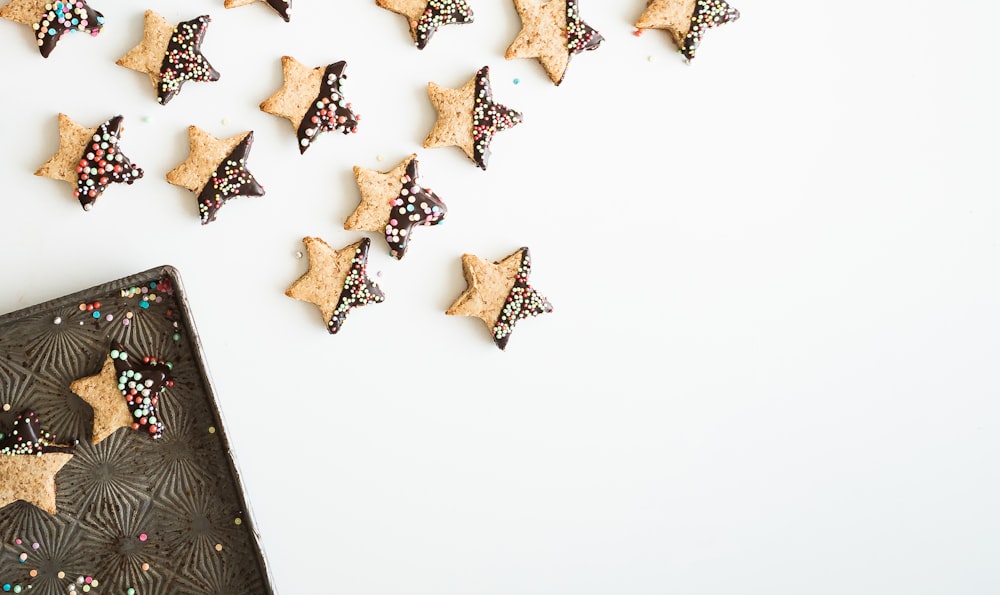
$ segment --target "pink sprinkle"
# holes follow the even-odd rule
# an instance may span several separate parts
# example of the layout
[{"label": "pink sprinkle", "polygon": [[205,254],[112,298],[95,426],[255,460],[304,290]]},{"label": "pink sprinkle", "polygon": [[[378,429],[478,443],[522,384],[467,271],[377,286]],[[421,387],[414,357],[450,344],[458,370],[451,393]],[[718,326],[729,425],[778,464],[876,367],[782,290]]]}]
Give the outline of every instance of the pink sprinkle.
[{"label": "pink sprinkle", "polygon": [[16,538],[14,541],[14,543],[18,545],[22,544],[22,540],[20,538]]},{"label": "pink sprinkle", "polygon": [[396,219],[391,219],[389,223],[393,226],[396,226],[398,223]]},{"label": "pink sprinkle", "polygon": [[143,542],[145,542],[148,538],[147,534],[143,533],[139,535],[139,540]]},{"label": "pink sprinkle", "polygon": [[88,584],[90,584],[93,582],[93,578],[89,576],[85,578],[85,582]]}]

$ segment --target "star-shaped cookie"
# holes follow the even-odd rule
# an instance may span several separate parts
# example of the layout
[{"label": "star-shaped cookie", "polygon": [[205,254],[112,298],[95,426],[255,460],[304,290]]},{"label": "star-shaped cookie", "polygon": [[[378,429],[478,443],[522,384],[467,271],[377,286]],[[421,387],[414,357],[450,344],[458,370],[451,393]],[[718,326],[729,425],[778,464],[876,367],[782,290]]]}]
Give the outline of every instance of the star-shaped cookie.
[{"label": "star-shaped cookie", "polygon": [[259,2],[265,2],[279,14],[286,22],[290,22],[290,16],[292,5],[292,0],[226,0],[224,5],[227,9],[240,7]]},{"label": "star-shaped cookie", "polygon": [[260,109],[265,112],[288,119],[296,130],[300,154],[310,147],[318,135],[325,132],[338,130],[344,134],[356,133],[360,117],[353,112],[352,105],[344,98],[343,90],[347,77],[345,73],[346,61],[341,61],[325,66],[311,69],[290,56],[282,56],[282,65],[284,84],[278,91],[260,104]]},{"label": "star-shaped cookie", "polygon": [[0,508],[18,500],[23,500],[51,514],[57,514],[55,476],[72,457],[76,445],[54,443],[54,436],[44,430],[37,415],[29,410],[18,415],[9,433],[0,434],[0,485]]},{"label": "star-shaped cookie", "polygon": [[141,357],[131,354],[118,342],[113,342],[109,350],[109,355],[102,368],[97,374],[75,380],[70,385],[70,390],[92,406],[94,411],[93,444],[99,443],[121,427],[130,427],[134,430],[144,432],[154,439],[162,437],[164,425],[157,415],[157,410],[163,391],[173,385],[170,364],[149,356]]},{"label": "star-shaped cookie", "polygon": [[603,43],[604,39],[598,32],[582,20],[579,14],[578,0],[514,0],[514,4],[522,23],[521,31],[506,51],[505,58],[509,60],[516,58],[537,58],[554,84],[559,85],[564,77],[570,60],[573,55],[596,49]]},{"label": "star-shaped cookie", "polygon": [[206,31],[211,19],[207,14],[174,25],[152,10],[146,10],[144,17],[144,36],[142,41],[118,60],[116,64],[148,75],[157,93],[157,101],[164,105],[180,92],[183,85],[188,81],[201,82],[211,82],[220,80],[220,73],[214,69],[202,53],[201,48]]},{"label": "star-shaped cookie", "polygon": [[119,143],[124,126],[122,116],[116,116],[94,128],[84,128],[61,112],[58,117],[60,147],[57,152],[36,171],[34,175],[65,181],[75,186],[74,195],[85,210],[90,210],[109,184],[116,183],[130,184],[143,176],[143,170],[132,163],[120,150]]},{"label": "star-shaped cookie", "polygon": [[54,49],[60,39],[68,33],[87,32],[92,36],[99,34],[104,24],[104,16],[89,6],[86,0],[63,1],[49,0],[11,0],[11,2],[0,9],[0,17],[32,27],[41,55],[47,58]]},{"label": "star-shaped cookie", "polygon": [[489,66],[484,66],[460,89],[443,88],[432,82],[428,84],[428,95],[437,112],[437,119],[423,143],[424,149],[448,146],[459,146],[483,171],[487,168],[492,140],[496,133],[513,127],[524,121],[521,113],[498,103],[494,102],[489,76]]},{"label": "star-shaped cookie", "polygon": [[115,360],[109,357],[105,362],[102,368],[97,374],[75,380],[69,386],[70,390],[90,405],[93,410],[93,427],[92,444],[96,444],[104,440],[119,428],[132,426],[133,418],[121,391],[118,387],[118,376],[115,369]]},{"label": "star-shaped cookie", "polygon": [[463,271],[468,287],[445,313],[449,315],[472,316],[480,318],[490,330],[496,344],[501,350],[505,348],[516,323],[525,318],[551,312],[553,308],[549,301],[530,286],[528,280],[531,270],[531,261],[528,247],[523,247],[502,260],[491,264],[474,255],[462,254]]},{"label": "star-shaped cookie", "polygon": [[385,172],[354,166],[354,175],[361,194],[360,204],[345,222],[344,229],[354,231],[382,232],[394,258],[401,259],[407,250],[414,227],[436,225],[442,222],[448,210],[443,202],[431,189],[424,186],[419,176],[417,154],[411,154],[393,169]]},{"label": "star-shaped cookie", "polygon": [[347,316],[352,309],[372,303],[384,302],[384,295],[378,286],[367,276],[367,260],[371,239],[365,238],[338,250],[333,248],[320,238],[305,237],[303,241],[307,250],[309,265],[307,272],[292,284],[285,292],[288,297],[312,303],[319,308],[330,333],[335,334],[340,330]]},{"label": "star-shaped cookie", "polygon": [[424,49],[438,29],[444,25],[473,23],[474,17],[473,11],[466,0],[375,0],[378,6],[406,17],[409,25],[411,35],[418,49]]},{"label": "star-shaped cookie", "polygon": [[664,29],[670,32],[679,51],[688,61],[692,60],[706,31],[719,25],[737,20],[741,14],[724,0],[649,0],[647,7],[634,25],[638,30],[649,29]]},{"label": "star-shaped cookie", "polygon": [[186,188],[196,195],[201,223],[205,225],[215,220],[218,210],[230,199],[243,196],[264,196],[264,190],[247,168],[246,162],[253,140],[253,131],[242,133],[226,139],[218,139],[196,126],[189,126],[189,158],[165,175],[169,183]]}]

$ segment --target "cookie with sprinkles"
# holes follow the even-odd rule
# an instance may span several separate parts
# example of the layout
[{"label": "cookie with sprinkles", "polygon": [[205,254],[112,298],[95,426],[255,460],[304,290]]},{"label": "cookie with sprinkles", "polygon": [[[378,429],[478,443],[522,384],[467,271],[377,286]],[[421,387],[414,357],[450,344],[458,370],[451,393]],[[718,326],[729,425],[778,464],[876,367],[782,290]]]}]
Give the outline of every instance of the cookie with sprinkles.
[{"label": "cookie with sprinkles", "polygon": [[201,48],[211,18],[207,14],[173,25],[153,10],[146,10],[144,17],[144,36],[141,42],[118,60],[116,64],[148,75],[157,93],[157,101],[164,106],[177,95],[186,82],[213,82],[220,80],[220,73],[216,71],[202,53]]},{"label": "cookie with sprinkles", "polygon": [[456,89],[442,87],[432,82],[428,84],[428,95],[437,113],[437,119],[423,143],[424,149],[448,146],[459,146],[481,169],[486,170],[491,153],[490,148],[494,137],[498,132],[510,129],[524,121],[521,113],[494,101],[489,75],[489,66],[483,66],[463,87]]},{"label": "cookie with sprinkles", "polygon": [[366,237],[339,250],[333,248],[322,239],[314,237],[306,237],[302,240],[306,248],[309,262],[307,272],[294,282],[285,292],[288,297],[312,303],[318,307],[331,335],[340,331],[349,313],[355,308],[384,301],[384,293],[367,275],[367,261],[371,241]]},{"label": "cookie with sprinkles", "polygon": [[408,22],[411,35],[418,49],[424,49],[438,29],[443,26],[453,24],[468,24],[474,21],[473,11],[466,0],[375,0],[378,6],[406,17]]},{"label": "cookie with sprinkles", "polygon": [[468,287],[445,313],[449,315],[471,316],[480,318],[489,329],[497,347],[504,351],[516,323],[523,319],[554,311],[551,303],[530,285],[531,260],[528,248],[524,246],[502,260],[490,263],[474,255],[462,254],[463,271]]},{"label": "cookie with sprinkles", "polygon": [[78,124],[65,114],[58,114],[59,150],[36,171],[35,175],[68,182],[74,186],[73,196],[78,199],[83,209],[89,211],[110,184],[123,183],[130,185],[143,176],[143,170],[131,162],[122,151],[119,145],[124,128],[122,116],[116,116],[94,128],[86,128]]},{"label": "cookie with sprinkles", "polygon": [[600,33],[583,21],[579,13],[579,0],[514,0],[514,5],[522,23],[522,29],[505,53],[505,58],[509,60],[517,58],[537,58],[553,83],[558,86],[563,80],[571,58],[585,51],[595,50],[605,41]]},{"label": "cookie with sprinkles", "polygon": [[0,480],[0,508],[19,500],[27,502],[51,514],[57,514],[55,475],[72,459],[76,444],[55,442],[55,436],[45,430],[38,416],[31,409],[19,413],[8,432],[0,431]]},{"label": "cookie with sprinkles", "polygon": [[155,439],[162,438],[164,425],[157,413],[160,400],[164,391],[174,385],[171,376],[171,364],[150,356],[141,356],[128,352],[119,342],[112,342],[108,358],[102,368],[97,374],[76,380],[71,383],[70,389],[94,408],[94,428],[92,441],[96,445],[121,427],[130,427]]},{"label": "cookie with sprinkles", "polygon": [[323,132],[338,131],[346,135],[356,133],[360,116],[355,113],[351,104],[344,95],[344,89],[347,79],[345,72],[346,62],[342,61],[310,69],[289,55],[281,59],[284,81],[283,87],[260,104],[260,109],[267,113],[288,119],[296,130],[300,154],[304,153]]},{"label": "cookie with sprinkles", "polygon": [[196,126],[189,126],[189,156],[184,162],[166,174],[166,178],[169,183],[186,188],[197,196],[198,213],[203,226],[215,220],[219,209],[231,199],[244,196],[259,197],[264,195],[265,191],[249,170],[246,163],[253,140],[253,131],[238,134],[226,139],[218,139]]},{"label": "cookie with sprinkles", "polygon": [[635,24],[636,29],[640,32],[646,29],[663,29],[670,33],[679,51],[688,62],[692,61],[703,37],[708,29],[737,20],[741,14],[724,0],[649,0],[647,7]]},{"label": "cookie with sprinkles", "polygon": [[358,166],[354,166],[354,174],[361,196],[360,204],[346,220],[344,226],[345,230],[379,232],[384,235],[392,256],[400,260],[406,252],[412,233],[416,227],[437,225],[443,221],[447,211],[445,204],[419,177],[417,154],[412,154],[390,171],[377,171]]},{"label": "cookie with sprinkles", "polygon": [[92,36],[97,36],[104,26],[104,16],[89,6],[87,0],[66,0],[62,1],[46,0],[13,0],[0,9],[0,17],[31,27],[42,56],[47,58],[62,38],[69,33],[88,33]]},{"label": "cookie with sprinkles", "polygon": [[230,9],[245,6],[259,2],[265,2],[281,16],[285,22],[289,22],[291,14],[292,0],[225,0],[225,8]]}]

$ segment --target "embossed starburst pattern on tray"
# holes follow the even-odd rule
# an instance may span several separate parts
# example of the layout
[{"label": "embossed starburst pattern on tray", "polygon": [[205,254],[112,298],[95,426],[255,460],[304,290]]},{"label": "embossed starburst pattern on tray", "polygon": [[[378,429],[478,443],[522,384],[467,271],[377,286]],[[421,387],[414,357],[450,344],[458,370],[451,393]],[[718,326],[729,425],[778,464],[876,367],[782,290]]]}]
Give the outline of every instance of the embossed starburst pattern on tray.
[{"label": "embossed starburst pattern on tray", "polygon": [[[272,594],[273,590],[201,354],[200,346],[177,271],[170,267],[159,267],[0,317],[0,436],[10,432],[19,413],[32,410],[58,443],[77,443],[73,456],[55,475],[55,514],[19,498],[0,506],[0,588],[41,595],[85,592],[126,593],[237,592],[251,594]],[[171,364],[171,383],[158,401],[163,431],[159,439],[125,425],[99,441],[93,436],[94,408],[70,388],[74,381],[99,374],[115,341],[127,349],[131,357],[148,357]],[[0,481],[10,484],[18,478],[4,476]]]}]

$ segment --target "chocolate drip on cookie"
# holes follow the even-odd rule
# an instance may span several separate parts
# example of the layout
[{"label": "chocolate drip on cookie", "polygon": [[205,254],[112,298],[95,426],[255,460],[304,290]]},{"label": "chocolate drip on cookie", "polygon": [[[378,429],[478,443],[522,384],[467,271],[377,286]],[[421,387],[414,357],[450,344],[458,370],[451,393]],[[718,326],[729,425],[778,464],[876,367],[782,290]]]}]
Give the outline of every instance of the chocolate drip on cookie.
[{"label": "chocolate drip on cookie", "polygon": [[130,185],[143,176],[143,170],[132,163],[118,148],[122,127],[123,116],[117,116],[100,125],[87,144],[78,166],[77,187],[74,193],[85,210],[89,210],[110,183],[125,183]]},{"label": "chocolate drip on cookie", "polygon": [[47,10],[41,15],[35,31],[41,55],[47,58],[56,46],[59,40],[67,33],[87,31],[94,37],[103,29],[104,19],[102,14],[88,6],[85,0],[74,1],[56,1],[46,5]]},{"label": "chocolate drip on cookie", "polygon": [[75,444],[57,444],[53,442],[56,436],[43,429],[39,417],[31,410],[26,410],[17,416],[9,433],[0,435],[0,456],[7,455],[40,455],[50,453],[68,453],[72,454],[75,450]]},{"label": "chocolate drip on cookie", "polygon": [[696,51],[705,33],[709,29],[738,19],[740,15],[738,11],[732,7],[724,0],[697,0],[691,19],[690,28],[684,40],[680,51],[688,61],[693,59]]},{"label": "chocolate drip on cookie", "polygon": [[205,225],[215,220],[218,211],[229,199],[241,196],[262,196],[265,191],[246,167],[246,162],[253,140],[252,130],[243,139],[219,165],[201,191],[197,198],[201,223]]},{"label": "chocolate drip on cookie", "polygon": [[442,222],[447,212],[447,208],[444,203],[434,192],[419,185],[417,160],[413,158],[407,166],[399,196],[393,201],[389,220],[385,229],[386,239],[392,256],[400,260],[405,254],[413,227],[437,225]]},{"label": "chocolate drip on cookie", "polygon": [[110,352],[110,356],[114,364],[119,389],[126,400],[129,409],[133,416],[132,429],[137,430],[145,430],[153,440],[161,438],[164,426],[156,413],[162,391],[174,385],[170,375],[171,365],[152,357],[134,358],[119,343],[114,342]]},{"label": "chocolate drip on cookie", "polygon": [[481,169],[487,169],[490,153],[490,145],[494,134],[512,127],[522,122],[523,117],[521,113],[505,106],[494,102],[489,76],[489,66],[483,66],[476,74],[475,93],[475,104],[473,110],[473,145],[474,160]]},{"label": "chocolate drip on cookie", "polygon": [[496,345],[501,349],[505,348],[515,324],[520,320],[552,311],[553,307],[549,301],[530,286],[528,279],[531,268],[531,260],[528,248],[524,247],[521,251],[521,264],[517,272],[514,283],[492,331]]},{"label": "chocolate drip on cookie", "polygon": [[578,0],[567,0],[566,6],[567,18],[567,27],[566,31],[568,43],[568,48],[571,55],[597,49],[603,43],[604,39],[595,29],[583,21],[580,17],[578,6]]},{"label": "chocolate drip on cookie", "polygon": [[347,78],[344,73],[346,61],[339,61],[326,67],[321,83],[319,94],[299,124],[298,134],[300,153],[304,153],[321,132],[340,130],[344,135],[356,132],[359,118],[351,109],[351,104],[344,98],[342,88]]},{"label": "chocolate drip on cookie", "polygon": [[467,0],[429,0],[425,10],[418,21],[414,29],[415,40],[418,49],[424,49],[439,27],[451,24],[463,24],[472,23],[474,16]]},{"label": "chocolate drip on cookie", "polygon": [[276,11],[277,11],[284,21],[290,22],[291,0],[267,0],[268,4]]},{"label": "chocolate drip on cookie", "polygon": [[351,309],[371,303],[384,302],[384,295],[380,288],[371,281],[366,272],[368,255],[371,242],[370,238],[364,238],[360,241],[351,265],[351,269],[346,276],[337,306],[328,322],[328,329],[331,334],[337,334]]},{"label": "chocolate drip on cookie", "polygon": [[201,52],[201,47],[207,27],[211,20],[207,14],[191,20],[179,23],[174,30],[167,47],[159,72],[160,82],[158,86],[158,102],[165,105],[179,92],[183,84],[188,81],[205,82],[220,80],[220,73],[214,69]]}]

